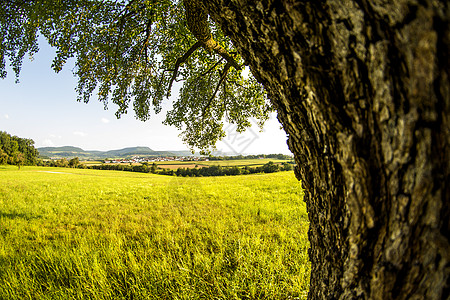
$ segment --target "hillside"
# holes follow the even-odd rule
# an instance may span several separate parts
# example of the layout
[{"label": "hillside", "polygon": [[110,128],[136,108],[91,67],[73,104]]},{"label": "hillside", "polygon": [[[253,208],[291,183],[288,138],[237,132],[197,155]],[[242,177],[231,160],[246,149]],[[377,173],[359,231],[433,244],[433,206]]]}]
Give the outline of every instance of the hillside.
[{"label": "hillside", "polygon": [[[69,158],[78,157],[82,159],[94,159],[117,158],[121,158],[133,156],[169,156],[180,155],[167,151],[155,151],[148,147],[130,147],[121,149],[104,151],[92,150],[84,150],[78,147],[68,146],[61,147],[44,147],[38,148],[41,157],[58,158]],[[181,152],[179,151],[173,151],[176,152]],[[185,152],[189,153],[188,151]]]},{"label": "hillside", "polygon": [[[120,149],[103,151],[93,150],[83,150],[82,148],[71,146],[63,146],[59,147],[43,147],[37,148],[41,158],[66,158],[68,159],[78,157],[81,159],[127,158],[134,156],[139,156],[143,157],[150,156],[199,156],[199,153],[192,154],[189,150],[183,150],[155,151],[148,147],[141,146],[131,147]],[[215,156],[232,156],[233,153],[218,151],[213,151],[211,154]]]}]

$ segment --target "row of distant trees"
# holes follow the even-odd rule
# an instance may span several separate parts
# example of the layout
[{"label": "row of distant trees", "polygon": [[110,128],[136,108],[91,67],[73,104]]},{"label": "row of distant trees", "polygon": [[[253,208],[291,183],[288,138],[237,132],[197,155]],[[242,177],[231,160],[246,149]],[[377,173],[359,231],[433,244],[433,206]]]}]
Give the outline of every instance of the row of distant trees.
[{"label": "row of distant trees", "polygon": [[288,171],[293,169],[292,164],[286,162],[282,164],[276,164],[271,161],[261,166],[252,167],[250,166],[239,167],[235,166],[230,167],[214,166],[199,168],[178,168],[175,173],[177,176],[190,177],[217,176],[224,176],[243,175],[259,173],[272,173],[282,171]]},{"label": "row of distant trees", "polygon": [[287,160],[293,160],[293,157],[289,155],[281,154],[262,154],[258,155],[247,155],[227,156],[209,156],[208,159],[211,160],[235,160],[254,159],[258,159],[262,158],[266,159],[266,158],[270,159]]},{"label": "row of distant trees", "polygon": [[140,165],[114,164],[108,164],[94,165],[87,167],[91,169],[107,170],[111,170],[128,171],[132,172],[151,173],[155,173],[153,174],[159,173],[158,168],[156,163],[154,163],[150,165],[147,163],[145,163]]},{"label": "row of distant trees", "polygon": [[86,166],[85,164],[80,163],[79,158],[76,157],[69,160],[65,159],[42,161],[38,165],[53,167],[82,168],[105,170],[112,170],[134,172],[159,174],[162,175],[172,175],[187,177],[225,176],[242,175],[260,173],[272,173],[282,171],[289,171],[293,169],[293,164],[288,162],[284,162],[281,164],[276,164],[271,161],[261,166],[246,166],[242,167],[232,166],[223,166],[217,165],[206,167],[185,168],[181,167],[176,170],[166,168],[162,169],[159,169],[156,163],[151,164],[145,163],[139,165],[123,164],[106,164]]},{"label": "row of distant trees", "polygon": [[225,167],[219,165],[199,168],[178,168],[177,170],[163,169],[159,169],[156,163],[150,164],[135,165],[115,164],[106,164],[90,166],[87,168],[103,170],[114,170],[135,172],[150,173],[165,175],[173,175],[187,177],[221,176],[244,175],[258,173],[272,173],[280,171],[288,171],[293,169],[292,164],[285,162],[281,164],[276,164],[271,161],[261,166],[251,167],[252,166],[239,167],[235,166]]},{"label": "row of distant trees", "polygon": [[35,165],[37,162],[37,158],[39,154],[34,145],[34,141],[31,139],[22,138],[15,136],[13,136],[4,131],[0,131],[0,164],[6,164],[17,165],[19,168],[24,165]]},{"label": "row of distant trees", "polygon": [[60,167],[79,168],[86,168],[86,166],[80,162],[78,157],[76,157],[69,160],[65,158],[64,158],[57,160],[48,160],[42,161],[44,160],[39,161],[38,164],[39,166],[56,167]]},{"label": "row of distant trees", "polygon": [[[24,165],[36,165],[54,167],[85,168],[108,170],[115,170],[170,175],[195,177],[198,176],[222,176],[239,175],[259,173],[269,173],[292,170],[292,164],[285,162],[282,164],[275,164],[271,161],[261,166],[253,167],[249,166],[241,167],[233,166],[231,167],[213,166],[198,168],[178,168],[177,170],[165,169],[159,169],[156,163],[150,164],[146,163],[139,165],[107,164],[88,166],[80,163],[78,156],[69,160],[65,158],[57,160],[48,160],[44,161],[38,158],[39,153],[34,146],[34,141],[30,139],[13,136],[4,131],[0,131],[0,164],[6,164],[17,165],[19,168]],[[263,158],[286,159],[291,159],[291,157],[283,154],[271,154],[269,155],[256,155],[225,157],[227,156],[212,156],[208,158],[211,160],[248,159]]]}]

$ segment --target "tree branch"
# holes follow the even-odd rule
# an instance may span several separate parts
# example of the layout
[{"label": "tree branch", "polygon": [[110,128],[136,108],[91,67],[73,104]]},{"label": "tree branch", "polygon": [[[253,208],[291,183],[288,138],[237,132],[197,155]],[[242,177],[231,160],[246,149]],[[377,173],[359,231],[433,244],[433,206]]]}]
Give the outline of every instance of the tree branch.
[{"label": "tree branch", "polygon": [[214,98],[215,98],[220,86],[224,81],[226,77],[231,66],[232,66],[231,63],[227,63],[224,67],[223,71],[222,71],[220,79],[217,85],[213,94],[209,100],[206,106],[203,108],[202,113],[202,119],[204,118],[206,111],[210,106]]},{"label": "tree branch", "polygon": [[117,17],[117,21],[116,26],[118,22],[123,23],[124,23],[125,19],[130,16],[134,14],[135,12],[129,10],[132,5],[136,0],[132,0],[126,4],[124,8],[120,12]]},{"label": "tree branch", "polygon": [[223,59],[220,60],[216,63],[210,68],[206,71],[199,76],[204,76],[210,73],[216,66],[220,64]]},{"label": "tree branch", "polygon": [[148,63],[149,62],[148,57],[147,47],[150,37],[151,33],[151,29],[152,23],[153,23],[151,19],[149,19],[146,25],[146,31],[145,29],[146,34],[146,38],[143,44],[143,46],[140,52],[140,55],[142,55],[142,52],[145,51],[146,62]]},{"label": "tree branch", "polygon": [[224,49],[218,42],[214,40],[212,36],[211,31],[208,20],[208,15],[206,11],[199,0],[185,0],[183,1],[185,8],[186,18],[188,27],[191,32],[207,51],[213,51],[218,54],[222,57],[237,70],[241,70],[242,68],[236,61],[233,56]]},{"label": "tree branch", "polygon": [[170,81],[167,93],[167,97],[169,97],[171,88],[173,83],[175,80],[178,73],[178,71],[180,64],[184,63],[195,50],[199,48],[202,44],[200,41],[197,41],[183,56],[177,59],[173,72],[172,77]]},{"label": "tree branch", "polygon": [[242,70],[242,68],[236,61],[232,56],[232,55],[225,50],[220,44],[211,37],[211,38],[204,42],[204,46],[207,50],[211,50],[218,54],[223,58],[232,66],[237,70]]}]

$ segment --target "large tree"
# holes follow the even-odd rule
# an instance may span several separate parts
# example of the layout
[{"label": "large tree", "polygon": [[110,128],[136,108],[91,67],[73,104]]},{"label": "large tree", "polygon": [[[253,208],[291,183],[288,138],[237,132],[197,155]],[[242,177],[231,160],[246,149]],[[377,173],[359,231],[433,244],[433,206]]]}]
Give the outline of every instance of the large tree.
[{"label": "large tree", "polygon": [[231,39],[260,82],[264,85],[278,113],[278,117],[289,136],[289,146],[298,164],[296,174],[303,183],[310,221],[310,257],[312,264],[310,298],[421,299],[449,299],[449,258],[450,141],[449,50],[450,38],[448,1],[367,1],[363,0],[319,1],[218,1],[204,1],[209,13]]},{"label": "large tree", "polygon": [[[112,101],[119,105],[119,114],[125,112],[132,97],[137,116],[145,120],[152,102],[156,109],[176,79],[185,79],[181,94],[167,122],[184,128],[186,143],[205,149],[223,135],[219,124],[226,116],[244,128],[249,115],[264,119],[271,105],[277,110],[279,119],[289,136],[288,144],[297,162],[296,175],[302,182],[309,214],[312,271],[309,298],[422,299],[444,299],[449,297],[449,205],[450,193],[449,124],[450,108],[448,58],[450,39],[448,2],[432,0],[367,1],[363,0],[281,1],[218,0],[132,1],[59,1],[52,8],[53,15],[48,15],[47,1],[39,1],[41,8],[26,1],[6,1],[5,9],[11,9],[8,23],[0,29],[8,33],[2,41],[1,55],[9,54],[17,73],[20,68],[21,57],[28,51],[36,51],[36,29],[40,30],[59,51],[54,66],[57,71],[68,57],[77,56],[77,74],[80,78],[79,93],[85,101],[99,83],[99,98],[106,102],[112,90]],[[271,104],[267,104],[257,83],[241,76],[242,63],[249,65],[253,74],[266,90]]]},{"label": "large tree", "polygon": [[[38,152],[34,146],[34,142],[32,139],[22,138],[16,136],[12,136],[6,132],[0,131],[0,164],[8,162],[12,164],[17,164],[17,157],[19,157],[19,160],[23,166],[23,164],[30,165],[35,165],[37,160]],[[18,156],[19,152],[22,155]]]}]

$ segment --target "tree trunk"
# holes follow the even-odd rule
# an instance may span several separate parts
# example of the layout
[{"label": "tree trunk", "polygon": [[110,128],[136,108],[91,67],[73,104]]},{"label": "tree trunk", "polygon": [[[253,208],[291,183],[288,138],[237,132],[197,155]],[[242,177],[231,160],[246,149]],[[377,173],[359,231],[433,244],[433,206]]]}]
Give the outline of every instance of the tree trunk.
[{"label": "tree trunk", "polygon": [[449,228],[450,170],[449,147],[450,142],[449,51],[450,38],[448,1],[431,1],[329,0],[325,1],[265,0],[203,0],[210,15],[232,40],[258,80],[263,84],[278,112],[278,117],[289,137],[288,144],[297,161],[296,176],[302,181],[310,220],[309,236],[311,248],[309,253],[312,265],[309,299],[447,299],[449,295]]}]

